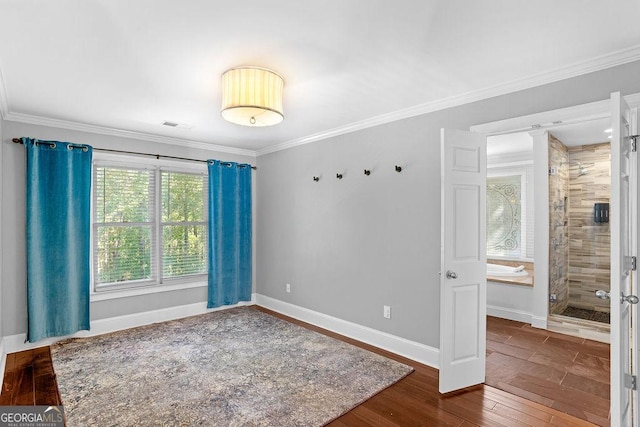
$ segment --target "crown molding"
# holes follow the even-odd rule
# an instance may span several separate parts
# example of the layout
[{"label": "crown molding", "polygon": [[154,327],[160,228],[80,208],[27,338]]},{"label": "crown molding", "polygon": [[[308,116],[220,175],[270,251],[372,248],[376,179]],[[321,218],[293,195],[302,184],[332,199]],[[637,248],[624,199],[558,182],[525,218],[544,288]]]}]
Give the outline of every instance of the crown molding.
[{"label": "crown molding", "polygon": [[377,116],[336,128],[266,147],[257,151],[226,146],[197,141],[87,124],[19,113],[9,112],[6,87],[0,68],[0,114],[4,120],[100,134],[155,142],[165,144],[186,146],[192,148],[253,157],[264,155],[349,133],[465,104],[543,85],[640,60],[640,44],[629,48],[596,57],[589,60],[575,63],[571,65],[482,89],[418,105],[390,113]]},{"label": "crown molding", "polygon": [[18,113],[8,112],[4,118],[7,121],[11,121],[29,124],[46,126],[105,135],[155,142],[164,144],[184,146],[191,148],[202,149],[210,151],[254,157],[256,157],[256,152],[252,150],[238,148],[185,139],[168,137],[154,134],[131,131],[76,122],[50,118]]},{"label": "crown molding", "polygon": [[0,68],[0,117],[5,120],[9,110],[8,109],[7,93],[2,72]]},{"label": "crown molding", "polygon": [[46,126],[112,136],[121,137],[172,145],[186,146],[186,147],[237,155],[256,157],[256,151],[214,144],[198,141],[175,138],[140,132],[130,131],[114,128],[93,125],[77,122],[56,119],[26,114],[10,112],[8,106],[7,93],[1,68],[0,69],[0,115],[3,120],[29,124]]},{"label": "crown molding", "polygon": [[640,44],[628,48],[552,70],[471,92],[411,107],[391,113],[378,116],[326,131],[267,147],[257,151],[257,156],[263,155],[307,144],[313,142],[376,126],[474,102],[547,84],[640,60]]}]

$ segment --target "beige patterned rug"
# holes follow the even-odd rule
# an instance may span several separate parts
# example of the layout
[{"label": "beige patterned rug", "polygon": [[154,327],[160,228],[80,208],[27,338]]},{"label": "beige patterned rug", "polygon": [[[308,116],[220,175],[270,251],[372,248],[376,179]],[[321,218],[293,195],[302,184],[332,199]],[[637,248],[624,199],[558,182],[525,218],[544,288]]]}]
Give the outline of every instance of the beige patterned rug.
[{"label": "beige patterned rug", "polygon": [[109,425],[120,426],[321,426],[331,421],[410,373],[413,368],[277,318],[249,307],[241,307],[117,332],[94,337],[68,340],[52,346],[53,363],[69,426]]}]

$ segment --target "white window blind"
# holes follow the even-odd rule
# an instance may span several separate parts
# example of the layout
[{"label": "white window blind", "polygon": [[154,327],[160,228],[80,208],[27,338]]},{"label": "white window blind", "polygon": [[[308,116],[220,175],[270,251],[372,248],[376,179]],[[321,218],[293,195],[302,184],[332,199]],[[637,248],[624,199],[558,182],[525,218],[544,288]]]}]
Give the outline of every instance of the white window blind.
[{"label": "white window blind", "polygon": [[197,174],[168,171],[162,171],[161,176],[162,211],[162,278],[170,278],[182,276],[207,273],[207,229],[206,214],[207,186],[206,177],[201,174]]},{"label": "white window blind", "polygon": [[137,281],[137,282],[155,280],[154,231],[155,182],[153,170],[129,169],[110,167],[94,167],[94,281],[98,289],[101,285]]},{"label": "white window blind", "polygon": [[521,256],[523,239],[522,232],[522,188],[520,175],[512,175],[497,177],[487,177],[487,256],[511,257],[516,258]]},{"label": "white window blind", "polygon": [[[492,167],[487,170],[487,253],[488,257],[512,259],[526,261],[534,259],[534,234],[533,199],[534,195],[533,186],[533,169],[531,165],[524,165],[520,166]],[[500,240],[507,236],[518,237],[512,241]],[[506,193],[512,192],[519,193],[515,200]],[[512,213],[515,217],[511,218]],[[511,199],[512,203],[507,201]]]},{"label": "white window blind", "polygon": [[207,178],[205,173],[164,170],[158,166],[134,167],[95,163],[94,168],[94,206],[93,243],[94,287],[96,291],[154,285],[171,282],[175,283],[207,273]]}]

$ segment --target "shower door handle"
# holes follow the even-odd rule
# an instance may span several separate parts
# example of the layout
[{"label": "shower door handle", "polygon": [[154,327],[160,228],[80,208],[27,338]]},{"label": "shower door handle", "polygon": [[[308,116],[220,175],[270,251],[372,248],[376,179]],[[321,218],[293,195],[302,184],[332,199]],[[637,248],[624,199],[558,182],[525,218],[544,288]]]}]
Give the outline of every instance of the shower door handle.
[{"label": "shower door handle", "polygon": [[594,292],[596,297],[601,299],[606,300],[610,299],[610,292],[609,292],[602,290],[598,290]]}]

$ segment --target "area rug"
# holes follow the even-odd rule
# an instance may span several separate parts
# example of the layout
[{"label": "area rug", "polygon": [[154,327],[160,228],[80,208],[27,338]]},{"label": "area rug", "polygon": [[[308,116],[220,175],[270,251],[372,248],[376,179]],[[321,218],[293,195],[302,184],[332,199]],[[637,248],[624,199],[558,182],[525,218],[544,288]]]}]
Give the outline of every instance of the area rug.
[{"label": "area rug", "polygon": [[69,427],[94,425],[141,426],[321,426],[333,420],[410,373],[412,368],[379,355],[304,328],[249,307],[241,307],[117,332],[94,337],[66,340],[52,346],[53,363]]}]

